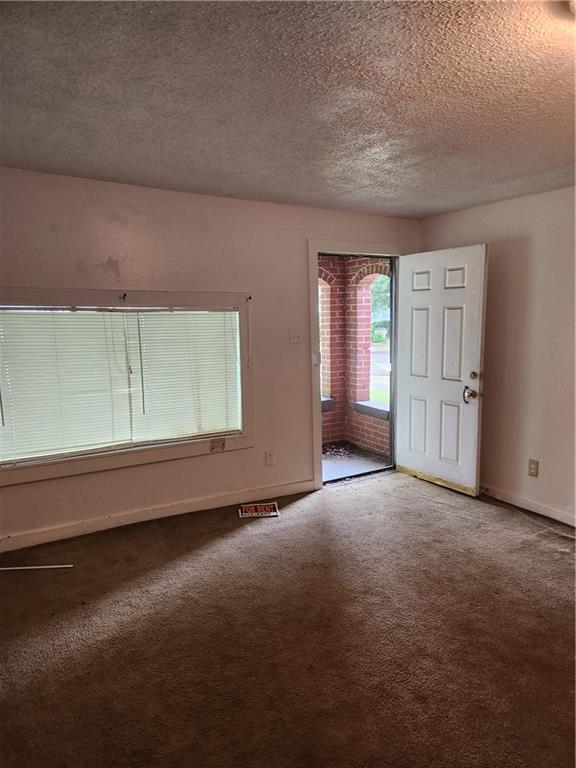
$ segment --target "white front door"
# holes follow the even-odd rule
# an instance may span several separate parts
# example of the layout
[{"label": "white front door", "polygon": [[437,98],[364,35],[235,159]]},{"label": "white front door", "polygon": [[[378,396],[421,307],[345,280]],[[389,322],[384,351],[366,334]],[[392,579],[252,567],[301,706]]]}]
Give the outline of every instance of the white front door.
[{"label": "white front door", "polygon": [[482,244],[453,249],[400,256],[398,273],[398,342],[396,400],[396,463],[398,469],[471,495],[479,494],[479,465],[484,316],[486,273],[486,246]]}]

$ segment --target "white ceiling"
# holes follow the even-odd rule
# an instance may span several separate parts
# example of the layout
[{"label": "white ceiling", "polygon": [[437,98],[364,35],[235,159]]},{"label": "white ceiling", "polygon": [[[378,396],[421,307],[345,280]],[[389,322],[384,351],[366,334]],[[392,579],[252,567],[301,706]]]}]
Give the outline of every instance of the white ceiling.
[{"label": "white ceiling", "polygon": [[1,165],[202,193],[418,217],[566,185],[574,182],[574,18],[565,2],[470,2],[318,2],[0,3],[3,72]]}]

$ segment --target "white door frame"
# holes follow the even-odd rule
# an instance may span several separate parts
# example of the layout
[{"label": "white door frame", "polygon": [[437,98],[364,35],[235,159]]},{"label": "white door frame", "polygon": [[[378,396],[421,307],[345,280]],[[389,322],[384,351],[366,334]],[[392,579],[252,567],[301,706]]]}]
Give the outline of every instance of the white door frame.
[{"label": "white door frame", "polygon": [[313,461],[313,489],[317,490],[323,488],[322,469],[322,424],[320,371],[318,281],[318,260],[319,254],[330,254],[346,256],[358,256],[395,257],[399,255],[396,247],[389,244],[381,243],[354,241],[337,241],[308,239],[310,330],[312,405],[312,439]]}]

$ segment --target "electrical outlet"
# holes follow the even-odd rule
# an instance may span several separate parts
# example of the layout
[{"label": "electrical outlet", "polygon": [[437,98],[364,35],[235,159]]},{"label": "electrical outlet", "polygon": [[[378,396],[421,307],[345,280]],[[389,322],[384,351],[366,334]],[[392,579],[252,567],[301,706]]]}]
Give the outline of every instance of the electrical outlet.
[{"label": "electrical outlet", "polygon": [[529,459],[528,464],[528,475],[532,477],[539,477],[539,461],[534,459]]},{"label": "electrical outlet", "polygon": [[274,466],[275,462],[275,456],[274,451],[273,449],[269,449],[265,451],[265,466],[268,467]]}]

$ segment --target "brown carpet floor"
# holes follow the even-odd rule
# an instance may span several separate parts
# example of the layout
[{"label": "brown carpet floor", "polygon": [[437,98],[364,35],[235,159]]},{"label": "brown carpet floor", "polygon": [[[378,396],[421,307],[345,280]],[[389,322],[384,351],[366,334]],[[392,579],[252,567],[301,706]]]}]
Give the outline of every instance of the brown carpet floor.
[{"label": "brown carpet floor", "polygon": [[326,488],[315,494],[284,502],[281,518],[242,522],[231,508],[135,525],[1,556],[1,565],[75,562],[72,571],[0,573],[3,658],[2,766],[10,768],[408,768],[573,768],[573,530],[515,510],[470,499],[396,473]]}]

